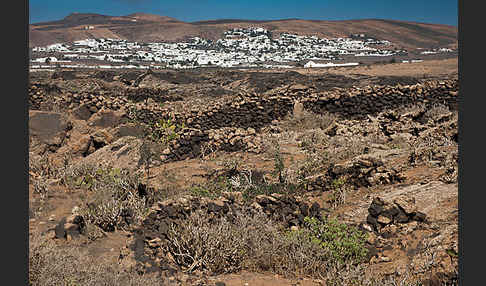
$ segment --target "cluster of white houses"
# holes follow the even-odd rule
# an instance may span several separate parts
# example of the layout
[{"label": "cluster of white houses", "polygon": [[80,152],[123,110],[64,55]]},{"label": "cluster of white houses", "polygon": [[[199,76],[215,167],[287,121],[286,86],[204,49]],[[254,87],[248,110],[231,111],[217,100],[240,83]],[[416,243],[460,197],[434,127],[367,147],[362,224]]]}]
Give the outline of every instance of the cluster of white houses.
[{"label": "cluster of white houses", "polygon": [[[69,44],[65,43],[54,44],[44,47],[36,47],[32,48],[31,68],[44,68],[53,64],[62,67],[88,67],[87,61],[101,61],[94,67],[103,68],[189,68],[213,66],[226,67],[291,67],[298,63],[307,62],[308,67],[319,66],[311,61],[328,61],[339,60],[341,55],[362,56],[391,56],[404,51],[389,50],[377,48],[389,46],[391,42],[368,38],[361,34],[357,37],[327,39],[314,36],[301,36],[287,33],[281,34],[279,38],[273,39],[271,32],[263,28],[255,27],[248,28],[237,28],[226,31],[221,39],[215,41],[194,37],[185,42],[169,43],[143,43],[131,42],[121,39],[89,39],[77,41]],[[336,66],[331,61],[320,66]],[[50,55],[45,57],[46,53],[56,53],[58,58]]]},{"label": "cluster of white houses", "polygon": [[453,50],[449,48],[441,48],[437,49],[438,48],[430,50],[423,51],[419,54],[427,55],[428,54],[433,54],[444,53],[453,52]]}]

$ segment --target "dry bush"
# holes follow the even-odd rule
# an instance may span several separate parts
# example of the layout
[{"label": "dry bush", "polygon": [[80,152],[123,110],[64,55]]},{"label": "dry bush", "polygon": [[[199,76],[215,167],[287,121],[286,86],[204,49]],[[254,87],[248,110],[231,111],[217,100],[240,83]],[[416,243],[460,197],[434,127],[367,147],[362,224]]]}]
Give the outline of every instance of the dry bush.
[{"label": "dry bush", "polygon": [[233,212],[230,216],[219,218],[212,217],[203,211],[194,212],[183,222],[172,225],[169,230],[168,239],[165,249],[175,259],[176,263],[188,272],[196,270],[207,271],[213,274],[233,273],[241,270],[256,271],[268,271],[290,277],[303,276],[321,277],[331,268],[354,267],[356,250],[363,251],[361,237],[355,235],[353,230],[343,225],[329,224],[315,221],[307,227],[297,231],[286,231],[262,213],[252,214],[246,210]]},{"label": "dry bush", "polygon": [[310,177],[317,174],[320,174],[326,170],[327,170],[330,164],[328,151],[321,151],[323,152],[310,153],[306,154],[306,159],[301,162],[297,165],[297,177],[299,183],[305,183],[308,179]]},{"label": "dry bush", "polygon": [[330,202],[332,208],[336,208],[346,203],[346,196],[349,191],[349,186],[346,185],[346,179],[343,177],[339,177],[341,178],[335,179],[331,182],[331,193],[329,198],[329,202]]},{"label": "dry bush", "polygon": [[85,224],[85,225],[82,231],[85,236],[86,236],[88,240],[93,241],[102,238],[106,236],[106,234],[101,228],[94,224],[89,222],[90,223]]},{"label": "dry bush", "polygon": [[214,274],[231,273],[239,271],[243,269],[255,271],[272,271],[276,273],[288,275],[313,272],[327,261],[324,250],[317,245],[311,243],[302,237],[282,235],[276,226],[263,214],[258,214],[254,216],[237,213],[232,220],[224,217],[212,221],[207,214],[201,211],[193,213],[184,223],[172,226],[169,232],[167,251],[171,253],[179,265],[189,272],[196,269],[209,271]]},{"label": "dry bush", "polygon": [[200,158],[203,160],[212,160],[215,158],[215,154],[216,148],[208,142],[203,142],[200,147],[201,149],[200,154]]},{"label": "dry bush", "polygon": [[399,277],[395,275],[390,275],[387,277],[378,276],[368,277],[365,274],[365,265],[359,265],[355,267],[346,268],[332,267],[328,268],[326,273],[324,273],[322,279],[326,281],[325,285],[334,286],[348,285],[363,286],[418,286],[423,284],[416,279],[410,272],[405,273]]},{"label": "dry bush", "polygon": [[326,112],[320,114],[314,113],[306,110],[302,110],[304,111],[298,116],[290,115],[284,120],[279,123],[279,127],[285,130],[301,131],[311,129],[320,129],[324,130],[328,127],[334,122],[336,117]]},{"label": "dry bush", "polygon": [[196,196],[215,198],[221,196],[223,192],[241,192],[246,200],[250,200],[258,195],[269,195],[273,193],[290,194],[299,190],[301,186],[298,175],[298,170],[295,168],[289,168],[284,165],[284,159],[279,149],[279,144],[272,144],[271,155],[269,149],[268,154],[274,162],[274,169],[270,172],[271,178],[266,177],[267,172],[246,166],[239,166],[239,161],[236,159],[225,159],[217,164],[224,167],[220,169],[207,169],[208,174],[208,178],[204,183],[194,184],[188,191]]},{"label": "dry bush", "polygon": [[34,179],[32,184],[33,184],[34,189],[34,193],[39,194],[41,202],[47,199],[49,190],[49,183],[47,180],[43,179]]},{"label": "dry bush", "polygon": [[72,246],[64,247],[56,245],[55,241],[47,238],[38,234],[29,237],[29,285],[33,286],[38,285],[46,286],[51,285],[135,285],[166,285],[167,282],[158,277],[152,276],[143,276],[131,271],[124,270],[117,263],[108,261],[101,263],[89,256],[87,250],[73,248]]},{"label": "dry bush", "polygon": [[132,224],[136,224],[140,222],[146,214],[148,210],[147,201],[147,197],[142,197],[136,192],[140,183],[140,176],[137,174],[133,174],[126,170],[109,167],[93,164],[79,164],[69,168],[64,179],[65,183],[71,187],[86,188],[89,192],[89,200],[85,200],[84,204],[80,210],[80,214],[84,217],[87,222],[98,226],[105,231],[112,231],[117,228]]},{"label": "dry bush", "polygon": [[[188,273],[196,269],[207,270],[213,273],[218,274],[228,272],[238,272],[241,268],[241,264],[246,253],[245,238],[241,235],[240,230],[225,218],[221,219],[215,223],[211,223],[208,217],[200,211],[192,214],[187,221],[178,225],[171,225],[168,235],[167,251],[171,253],[178,265],[182,266]],[[242,228],[241,231],[247,230],[247,228]],[[240,219],[239,223],[244,223]],[[250,221],[245,222],[250,224]]]},{"label": "dry bush", "polygon": [[114,191],[118,191],[123,194],[128,190],[136,188],[140,182],[140,174],[132,173],[124,169],[120,169],[93,163],[83,163],[69,166],[64,173],[63,180],[66,185],[73,188],[84,188],[93,191],[97,191],[100,189],[110,189]]},{"label": "dry bush", "polygon": [[440,103],[436,103],[431,106],[427,108],[426,112],[424,114],[424,119],[426,123],[429,120],[434,120],[438,118],[442,115],[444,115],[450,113],[450,111],[449,107],[443,104]]},{"label": "dry bush", "polygon": [[411,144],[407,139],[401,136],[396,136],[387,142],[386,145],[393,149],[406,149],[410,148]]},{"label": "dry bush", "polygon": [[53,184],[61,181],[60,179],[63,175],[65,169],[69,162],[67,157],[64,158],[64,166],[56,166],[50,158],[48,153],[41,155],[35,155],[31,153],[29,155],[29,172],[30,178],[29,182],[33,189],[33,193],[39,197],[32,199],[38,201],[31,205],[31,214],[34,216],[44,210],[48,207],[48,200],[50,193],[50,189]]},{"label": "dry bush", "polygon": [[304,133],[297,139],[301,142],[299,142],[299,147],[308,152],[318,152],[320,151],[328,145],[329,140],[329,136],[324,133],[323,130],[317,129],[316,130],[312,130]]},{"label": "dry bush", "polygon": [[64,173],[64,171],[70,163],[70,158],[64,155],[63,166],[56,166],[53,162],[48,153],[45,153],[41,155],[29,154],[29,171],[34,178],[39,180],[58,179],[62,177]]},{"label": "dry bush", "polygon": [[126,197],[117,197],[112,194],[100,191],[96,195],[95,199],[88,203],[80,209],[80,214],[89,222],[100,227],[102,229],[106,231],[113,231],[118,228],[122,228],[131,224],[137,224],[141,222],[148,211],[148,209],[145,205],[145,200],[130,192],[127,193]]},{"label": "dry bush", "polygon": [[366,148],[367,142],[359,138],[339,137],[335,136],[330,139],[328,144],[328,148],[326,149],[328,157],[329,162],[333,163],[337,163],[344,160],[348,160],[353,158],[359,155],[364,154]]},{"label": "dry bush", "polygon": [[421,102],[417,102],[412,104],[410,104],[402,107],[397,111],[401,114],[413,113],[417,113],[424,112],[427,108],[426,104]]},{"label": "dry bush", "polygon": [[320,277],[321,273],[325,273],[330,265],[334,262],[330,259],[329,252],[312,240],[308,230],[283,232],[276,230],[270,230],[270,232],[260,234],[252,233],[262,242],[254,244],[252,255],[245,260],[245,268],[254,271],[268,271],[286,276],[287,277],[303,276]]}]

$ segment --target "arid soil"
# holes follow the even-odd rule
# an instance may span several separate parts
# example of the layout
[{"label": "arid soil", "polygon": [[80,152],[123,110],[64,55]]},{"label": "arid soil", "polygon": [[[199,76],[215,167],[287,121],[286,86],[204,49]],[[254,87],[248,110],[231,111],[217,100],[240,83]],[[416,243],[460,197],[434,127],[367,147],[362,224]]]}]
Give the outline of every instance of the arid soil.
[{"label": "arid soil", "polygon": [[[409,64],[401,63],[330,69],[265,70],[121,71],[79,71],[31,72],[29,94],[29,182],[30,285],[245,285],[425,285],[457,285],[458,263],[457,103],[458,97],[457,58]],[[342,249],[329,256],[332,240],[321,245],[301,237],[309,236],[313,223],[329,227],[334,219],[349,231],[354,229],[365,236],[353,241],[353,251],[363,251],[359,259],[346,258],[341,264],[333,260],[345,257]]]}]

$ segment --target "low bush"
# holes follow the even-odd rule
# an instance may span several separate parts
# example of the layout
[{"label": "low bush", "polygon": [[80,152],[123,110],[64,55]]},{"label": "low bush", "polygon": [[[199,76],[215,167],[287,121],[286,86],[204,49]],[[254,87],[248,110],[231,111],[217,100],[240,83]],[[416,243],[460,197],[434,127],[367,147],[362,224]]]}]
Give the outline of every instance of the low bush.
[{"label": "low bush", "polygon": [[133,174],[128,171],[110,167],[106,167],[84,164],[71,168],[64,179],[67,184],[73,187],[84,188],[90,192],[88,198],[80,209],[80,214],[84,217],[87,222],[95,225],[106,231],[113,231],[117,228],[127,226],[131,224],[136,224],[141,221],[148,211],[148,207],[146,201],[147,197],[142,197],[136,192],[140,183],[140,178],[137,174]]},{"label": "low bush", "polygon": [[315,113],[305,110],[298,116],[289,115],[286,119],[279,122],[279,127],[285,130],[301,131],[311,129],[320,129],[324,130],[328,127],[334,122],[336,117],[330,114],[325,112],[320,114]]},{"label": "low bush", "polygon": [[190,193],[197,196],[216,198],[220,196],[223,192],[241,192],[246,200],[250,200],[259,195],[269,195],[274,193],[287,194],[294,194],[305,186],[297,178],[298,174],[290,169],[285,167],[283,157],[280,152],[278,144],[275,144],[272,153],[274,164],[274,169],[271,173],[273,180],[267,180],[263,171],[241,168],[238,165],[238,161],[234,160],[230,160],[223,162],[223,169],[213,171],[209,178],[205,183],[196,185],[189,189]]},{"label": "low bush", "polygon": [[177,124],[170,119],[165,120],[161,119],[150,126],[149,138],[155,142],[158,142],[166,145],[170,142],[180,137],[180,132],[186,128],[183,122],[181,125]]},{"label": "low bush", "polygon": [[96,261],[93,257],[89,255],[87,250],[75,248],[71,246],[65,247],[59,246],[52,240],[38,234],[29,236],[29,270],[28,277],[29,281],[28,285],[35,286],[40,285],[44,286],[55,285],[115,285],[166,285],[167,281],[163,281],[161,277],[140,275],[134,271],[124,270],[120,265],[115,262],[105,261]]},{"label": "low bush", "polygon": [[356,229],[333,220],[320,221],[316,219],[305,218],[306,224],[302,229],[295,231],[284,230],[276,223],[271,221],[265,214],[261,213],[251,215],[244,210],[225,217],[217,218],[209,216],[203,211],[198,211],[191,214],[184,223],[172,224],[169,231],[167,244],[165,249],[175,259],[176,263],[188,272],[196,270],[208,271],[213,274],[232,273],[242,270],[257,271],[269,271],[287,276],[304,275],[318,277],[332,267],[340,267],[353,265],[363,261],[367,253],[364,245],[366,237]]},{"label": "low bush", "polygon": [[348,187],[346,184],[346,180],[344,177],[340,177],[331,181],[331,193],[329,199],[330,204],[331,202],[331,206],[335,208],[345,203],[346,201],[346,195],[348,191]]},{"label": "low bush", "polygon": [[334,219],[327,219],[323,221],[318,220],[315,218],[306,218],[305,219],[305,226],[310,232],[311,239],[330,252],[329,253],[332,260],[344,264],[349,263],[353,264],[363,262],[367,254],[367,249],[365,246],[366,238],[366,233],[361,232],[357,228],[341,223]]},{"label": "low bush", "polygon": [[443,104],[437,103],[429,107],[425,112],[423,116],[426,123],[429,120],[434,120],[443,115],[450,113],[450,111],[449,107]]}]

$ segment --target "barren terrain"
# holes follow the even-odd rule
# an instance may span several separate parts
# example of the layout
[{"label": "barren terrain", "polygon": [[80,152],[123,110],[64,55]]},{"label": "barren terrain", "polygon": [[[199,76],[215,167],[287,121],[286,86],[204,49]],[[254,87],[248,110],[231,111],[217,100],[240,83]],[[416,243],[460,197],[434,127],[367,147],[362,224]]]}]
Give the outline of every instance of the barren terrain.
[{"label": "barren terrain", "polygon": [[[458,91],[457,58],[410,63],[400,63],[329,69],[251,70],[200,69],[188,71],[101,71],[65,70],[31,72],[29,88],[29,242],[29,278],[31,285],[404,285],[458,285],[458,252],[457,117]],[[216,25],[212,23],[197,23],[192,25]]]}]

